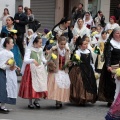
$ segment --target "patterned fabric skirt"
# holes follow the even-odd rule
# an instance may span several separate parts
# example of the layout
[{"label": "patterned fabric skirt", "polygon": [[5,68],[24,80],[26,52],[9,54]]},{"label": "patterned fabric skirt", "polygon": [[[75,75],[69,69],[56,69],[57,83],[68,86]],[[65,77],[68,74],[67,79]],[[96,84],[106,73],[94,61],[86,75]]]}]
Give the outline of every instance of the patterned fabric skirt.
[{"label": "patterned fabric skirt", "polygon": [[27,99],[31,99],[42,98],[46,98],[47,96],[47,91],[41,92],[37,92],[33,89],[32,84],[32,80],[31,76],[30,65],[26,65],[25,71],[21,81],[19,92],[19,97]]},{"label": "patterned fabric skirt", "polygon": [[[84,85],[84,84],[80,68],[77,66],[73,66],[69,74],[71,82],[70,91],[70,102],[78,104],[83,104],[87,102],[95,103],[96,101],[97,96],[97,92],[95,93],[88,92]],[[91,86],[91,83],[89,83],[89,86]],[[95,87],[94,85],[93,88]],[[95,80],[94,82],[96,82]]]},{"label": "patterned fabric skirt", "polygon": [[16,99],[14,98],[10,98],[6,97],[9,96],[7,94],[6,81],[7,81],[6,78],[6,74],[5,70],[0,69],[0,101],[1,103],[14,104],[12,105],[16,104]]},{"label": "patterned fabric skirt", "polygon": [[63,102],[67,102],[69,101],[70,89],[70,82],[68,74],[63,71],[62,72],[54,73],[49,73],[48,76],[48,99],[55,100]]},{"label": "patterned fabric skirt", "polygon": [[105,118],[107,119],[105,120],[120,120],[120,92],[117,98],[112,105],[108,113]]}]

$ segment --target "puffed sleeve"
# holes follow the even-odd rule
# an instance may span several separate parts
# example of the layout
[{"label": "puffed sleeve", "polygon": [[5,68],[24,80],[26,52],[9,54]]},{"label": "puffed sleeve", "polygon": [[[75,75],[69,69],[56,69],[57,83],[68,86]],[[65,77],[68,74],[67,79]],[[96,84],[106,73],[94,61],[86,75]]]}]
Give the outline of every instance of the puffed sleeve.
[{"label": "puffed sleeve", "polygon": [[79,56],[81,56],[81,54],[79,50],[76,50],[75,53]]},{"label": "puffed sleeve", "polygon": [[24,58],[24,62],[27,64],[33,63],[34,59],[32,59],[30,58],[31,50],[30,49],[26,49],[25,55]]},{"label": "puffed sleeve", "polygon": [[43,62],[45,65],[47,62],[47,61],[44,56],[43,54],[43,50],[41,56],[42,63]]},{"label": "puffed sleeve", "polygon": [[11,68],[10,67],[10,66],[5,63],[7,62],[6,59],[3,57],[5,57],[3,52],[0,52],[0,68],[4,70]]}]

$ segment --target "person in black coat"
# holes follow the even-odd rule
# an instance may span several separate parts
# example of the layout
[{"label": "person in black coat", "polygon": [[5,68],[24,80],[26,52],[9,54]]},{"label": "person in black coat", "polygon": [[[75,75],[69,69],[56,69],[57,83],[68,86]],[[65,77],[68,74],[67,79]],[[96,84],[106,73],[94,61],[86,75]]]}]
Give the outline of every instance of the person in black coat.
[{"label": "person in black coat", "polygon": [[81,3],[79,3],[78,8],[75,13],[74,15],[74,19],[77,20],[78,18],[82,18],[82,20],[86,12],[87,11],[83,10],[83,4]]},{"label": "person in black coat", "polygon": [[119,26],[120,24],[120,4],[119,2],[118,6],[114,11],[114,16],[116,17],[116,21],[117,19]]},{"label": "person in black coat", "polygon": [[120,29],[119,27],[114,29],[113,30],[106,43],[105,42],[104,54],[105,62],[102,69],[100,79],[98,91],[98,100],[101,101],[108,102],[107,106],[111,106],[111,105],[114,100],[115,91],[116,87],[114,75],[115,71],[115,69],[119,68],[120,62]]},{"label": "person in black coat", "polygon": [[15,22],[14,20],[15,24],[14,26],[17,31],[18,29],[18,40],[16,42],[20,49],[20,51],[23,57],[24,55],[24,49],[23,44],[24,38],[24,34],[26,31],[25,30],[25,26],[28,22],[28,18],[27,18],[26,14],[23,13],[23,7],[24,6],[20,5],[18,7],[18,13],[15,14],[14,18]]}]

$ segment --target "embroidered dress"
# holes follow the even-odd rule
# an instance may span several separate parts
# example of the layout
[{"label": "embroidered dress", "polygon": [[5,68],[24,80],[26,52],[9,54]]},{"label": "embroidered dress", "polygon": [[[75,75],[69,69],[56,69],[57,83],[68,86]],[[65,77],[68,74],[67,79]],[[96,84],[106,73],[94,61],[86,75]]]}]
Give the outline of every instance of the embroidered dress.
[{"label": "embroidered dress", "polygon": [[69,74],[71,82],[70,91],[70,102],[78,104],[83,104],[89,102],[94,103],[96,102],[97,94],[97,88],[96,81],[93,70],[91,62],[91,54],[89,50],[87,49],[83,51],[82,52],[79,48],[76,52],[76,54],[80,56],[82,63],[81,61],[80,65],[76,65],[76,64],[72,66],[72,68]]},{"label": "embroidered dress", "polygon": [[63,102],[67,102],[69,101],[70,89],[70,81],[68,73],[64,70],[62,70],[62,69],[64,65],[69,59],[69,54],[68,50],[65,50],[65,49],[61,51],[58,47],[58,50],[56,46],[55,49],[52,48],[51,52],[55,53],[57,56],[57,60],[54,61],[57,66],[57,71],[58,72],[54,73],[49,72],[48,75],[48,99],[56,100],[59,101]]},{"label": "embroidered dress", "polygon": [[[32,49],[27,49],[25,56],[24,61],[26,64],[27,65],[23,64],[22,74],[23,73],[22,79],[19,91],[19,97],[25,98],[28,99],[43,98],[43,97],[46,98],[47,96],[47,73],[44,66],[42,62],[46,63],[46,61],[44,57],[43,56],[43,52],[41,48],[40,49],[30,48]],[[39,64],[39,66],[35,66],[33,62],[34,58]],[[23,70],[24,69],[26,70]]]}]

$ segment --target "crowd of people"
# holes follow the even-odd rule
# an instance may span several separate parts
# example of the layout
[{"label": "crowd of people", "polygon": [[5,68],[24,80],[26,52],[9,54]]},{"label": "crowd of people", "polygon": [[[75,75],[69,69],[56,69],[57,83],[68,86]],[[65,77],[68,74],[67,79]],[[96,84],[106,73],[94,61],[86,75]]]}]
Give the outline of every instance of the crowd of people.
[{"label": "crowd of people", "polygon": [[[1,33],[0,50],[0,112],[5,113],[9,113],[9,109],[6,109],[5,104],[16,104],[16,100],[18,96],[22,98],[29,100],[28,107],[29,109],[40,108],[39,99],[43,98],[46,99],[55,100],[57,109],[62,107],[64,102],[70,102],[78,105],[85,106],[87,102],[93,104],[97,101],[102,101],[106,102],[110,109],[108,113],[105,118],[107,120],[120,120],[120,67],[120,28],[119,24],[120,18],[120,3],[114,15],[110,17],[109,22],[105,23],[105,17],[102,12],[103,11],[98,11],[97,15],[93,18],[90,12],[83,11],[83,4],[81,3],[72,10],[72,18],[63,17],[58,24],[57,24],[49,31],[46,27],[41,34],[37,29],[35,30],[33,25],[31,24],[35,19],[30,8],[25,7],[25,12],[23,12],[23,6],[18,6],[18,13],[15,14],[14,18],[9,15],[9,10],[5,7],[2,19],[3,21]],[[18,95],[17,94],[17,75],[22,75],[22,79],[20,85]],[[99,81],[99,85],[97,87],[97,81]]]}]

